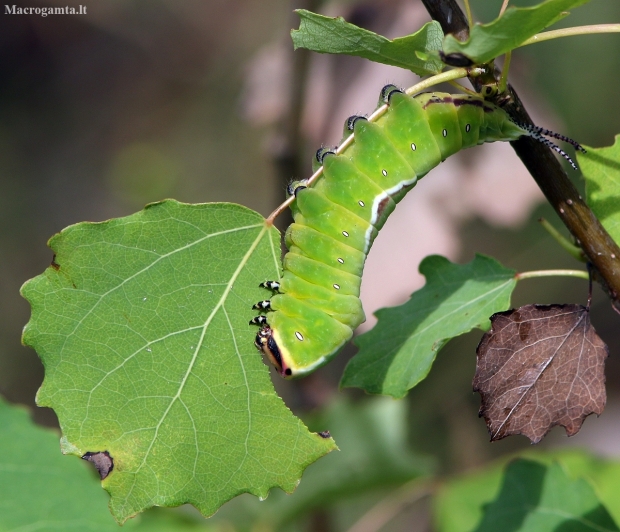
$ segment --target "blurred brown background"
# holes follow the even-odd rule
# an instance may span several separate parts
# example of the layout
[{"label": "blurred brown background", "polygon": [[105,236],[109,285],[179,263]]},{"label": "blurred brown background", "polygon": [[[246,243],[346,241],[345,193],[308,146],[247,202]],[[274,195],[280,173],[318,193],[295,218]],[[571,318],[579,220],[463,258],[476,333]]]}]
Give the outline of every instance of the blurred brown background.
[{"label": "blurred brown background", "polygon": [[[418,81],[414,75],[358,59],[293,52],[288,32],[299,23],[291,10],[304,6],[328,15],[342,15],[350,21],[393,38],[417,30],[428,18],[419,0],[393,0],[325,2],[269,0],[123,0],[82,1],[89,11],[83,16],[0,15],[0,318],[0,392],[11,401],[31,405],[44,372],[35,352],[20,345],[20,330],[29,318],[29,307],[19,295],[19,286],[48,267],[52,257],[45,241],[70,223],[129,215],[149,202],[169,197],[188,202],[230,201],[243,204],[266,215],[284,198],[285,180],[310,175],[310,156],[320,144],[337,144],[344,118],[373,110],[381,87],[389,81],[406,87]],[[371,252],[362,295],[368,319],[378,307],[402,302],[423,282],[416,270],[421,257],[439,252],[456,261],[470,261],[476,251],[486,253],[521,271],[548,268],[579,268],[535,222],[540,215],[561,226],[508,146],[495,144],[459,153],[423,180],[392,217]],[[511,79],[537,121],[592,146],[610,145],[620,129],[617,94],[620,38],[617,34],[557,40],[521,49],[512,56]],[[471,391],[478,331],[455,340],[441,352],[429,378],[409,394],[410,439],[414,449],[437,456],[444,472],[463,471],[502,453],[529,446],[525,438],[513,438],[491,445],[477,410],[480,401]],[[569,440],[612,455],[620,453],[620,415],[619,390],[620,320],[597,288],[592,315],[593,325],[609,345],[608,378],[609,407],[601,419],[588,419],[581,434]],[[353,349],[313,376],[297,384],[276,382],[290,407],[299,413],[322,405],[334,395],[345,362]],[[587,286],[582,280],[527,280],[518,287],[512,304],[586,302]],[[561,26],[620,21],[620,2],[594,0],[561,22]],[[472,0],[477,20],[488,21],[496,16],[502,0]],[[542,446],[567,444],[562,430],[555,428]],[[34,414],[39,423],[55,424],[53,412],[38,408]],[[48,6],[68,3],[31,1],[17,6]],[[570,174],[583,190],[579,176]]]}]

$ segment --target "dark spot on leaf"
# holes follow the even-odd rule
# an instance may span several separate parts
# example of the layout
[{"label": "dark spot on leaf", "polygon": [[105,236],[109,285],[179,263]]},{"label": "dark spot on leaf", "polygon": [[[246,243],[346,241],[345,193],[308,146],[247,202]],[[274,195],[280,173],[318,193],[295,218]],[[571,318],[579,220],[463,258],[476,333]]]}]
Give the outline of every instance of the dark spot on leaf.
[{"label": "dark spot on leaf", "polygon": [[326,430],[327,431],[324,431],[318,432],[318,435],[322,438],[326,439],[331,437],[330,432]]},{"label": "dark spot on leaf", "polygon": [[101,452],[88,452],[83,455],[82,459],[86,460],[94,464],[99,473],[101,480],[104,480],[114,468],[114,464],[113,459],[107,451],[103,451]]},{"label": "dark spot on leaf", "polygon": [[493,441],[514,434],[523,434],[536,444],[555,425],[564,426],[568,436],[576,434],[587,416],[593,413],[601,415],[606,402],[604,361],[608,355],[607,347],[591,326],[588,311],[583,305],[528,305],[515,310],[498,313],[491,316],[492,328],[483,337],[477,349],[477,368],[473,383],[474,391],[481,393],[482,403],[480,414],[484,417]]},{"label": "dark spot on leaf", "polygon": [[52,259],[51,266],[51,267],[58,271],[60,269],[60,265],[56,262],[56,255],[55,253]]},{"label": "dark spot on leaf", "polygon": [[446,64],[450,66],[459,67],[465,67],[472,66],[474,63],[470,58],[463,54],[458,52],[454,53],[446,54],[442,52],[444,51],[439,51],[440,57],[442,61]]},{"label": "dark spot on leaf", "polygon": [[529,336],[529,334],[531,327],[531,323],[527,322],[523,322],[519,324],[519,335],[521,342],[525,342]]}]

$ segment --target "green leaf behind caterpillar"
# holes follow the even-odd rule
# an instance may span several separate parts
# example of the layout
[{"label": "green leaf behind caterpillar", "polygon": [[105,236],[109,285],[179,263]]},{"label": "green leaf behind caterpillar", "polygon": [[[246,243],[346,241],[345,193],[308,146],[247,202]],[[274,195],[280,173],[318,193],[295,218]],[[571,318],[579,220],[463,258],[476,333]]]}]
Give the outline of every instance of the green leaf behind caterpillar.
[{"label": "green leaf behind caterpillar", "polygon": [[407,69],[421,76],[439,73],[444,65],[439,59],[430,56],[426,59],[421,59],[416,55],[417,51],[424,53],[440,49],[443,33],[438,22],[433,21],[426,24],[416,33],[391,40],[375,33],[346,22],[342,17],[332,18],[301,9],[296,11],[302,20],[299,29],[290,31],[295,48],[305,48],[319,53],[342,54],[357,56],[381,63]]},{"label": "green leaf behind caterpillar", "polygon": [[490,257],[479,255],[470,263],[463,265],[454,264],[439,255],[425,257],[420,266],[420,271],[427,279],[426,285],[412,295],[411,299],[401,306],[379,310],[376,314],[379,321],[372,330],[358,337],[355,341],[360,350],[346,367],[341,383],[342,387],[360,387],[369,393],[390,395],[398,399],[427,376],[437,353],[450,339],[474,328],[489,329],[489,315],[509,307],[511,293],[515,286],[514,271],[506,268]]},{"label": "green leaf behind caterpillar", "polygon": [[470,38],[463,42],[459,41],[451,35],[447,35],[444,40],[443,47],[444,54],[462,54],[468,57],[474,64],[484,64],[505,53],[516,48],[524,41],[568,15],[566,11],[584,4],[591,0],[548,0],[538,5],[530,8],[521,8],[509,7],[500,17],[488,24],[475,24],[470,30]]}]

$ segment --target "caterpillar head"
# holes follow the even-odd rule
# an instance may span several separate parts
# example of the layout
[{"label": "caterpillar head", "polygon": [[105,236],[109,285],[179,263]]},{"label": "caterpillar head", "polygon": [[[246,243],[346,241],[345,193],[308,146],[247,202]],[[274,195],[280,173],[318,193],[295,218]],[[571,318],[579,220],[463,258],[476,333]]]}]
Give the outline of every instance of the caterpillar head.
[{"label": "caterpillar head", "polygon": [[292,378],[292,370],[283,363],[282,357],[278,346],[273,336],[273,332],[269,325],[265,324],[256,335],[255,342],[256,347],[264,354],[265,354],[281,376],[285,378]]}]

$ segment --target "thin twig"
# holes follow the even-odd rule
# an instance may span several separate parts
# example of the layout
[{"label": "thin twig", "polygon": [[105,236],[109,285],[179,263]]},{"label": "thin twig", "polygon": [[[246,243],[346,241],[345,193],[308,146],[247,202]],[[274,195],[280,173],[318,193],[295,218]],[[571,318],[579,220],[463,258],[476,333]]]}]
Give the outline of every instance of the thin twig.
[{"label": "thin twig", "polygon": [[377,532],[405,508],[426,497],[432,494],[436,488],[436,482],[431,482],[427,479],[415,479],[405,484],[375,505],[359,519],[354,524],[347,532]]},{"label": "thin twig", "polygon": [[500,16],[504,13],[508,6],[510,0],[504,0],[504,1],[500,10],[499,15]]},{"label": "thin twig", "polygon": [[[306,98],[310,61],[312,53],[310,50],[301,48],[294,51],[289,46],[290,62],[291,66],[290,93],[287,109],[278,126],[281,143],[280,148],[274,156],[274,161],[279,183],[277,190],[279,194],[293,178],[300,176],[304,170],[305,140],[301,125]],[[321,0],[298,0],[291,7],[302,8],[312,11],[317,11],[321,4]],[[287,226],[291,220],[280,219],[281,228]],[[291,22],[297,17],[291,9]]]}]

